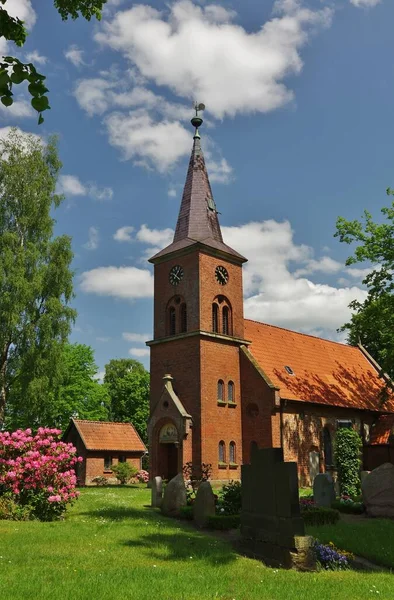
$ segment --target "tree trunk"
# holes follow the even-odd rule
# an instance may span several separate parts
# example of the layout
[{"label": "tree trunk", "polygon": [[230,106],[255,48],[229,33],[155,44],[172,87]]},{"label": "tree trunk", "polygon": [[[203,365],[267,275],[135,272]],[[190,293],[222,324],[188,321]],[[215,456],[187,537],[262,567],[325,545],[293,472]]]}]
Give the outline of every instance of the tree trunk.
[{"label": "tree trunk", "polygon": [[6,402],[6,395],[7,397],[6,388],[6,374],[7,368],[8,354],[10,343],[7,342],[4,347],[2,353],[0,357],[0,429],[4,422]]}]

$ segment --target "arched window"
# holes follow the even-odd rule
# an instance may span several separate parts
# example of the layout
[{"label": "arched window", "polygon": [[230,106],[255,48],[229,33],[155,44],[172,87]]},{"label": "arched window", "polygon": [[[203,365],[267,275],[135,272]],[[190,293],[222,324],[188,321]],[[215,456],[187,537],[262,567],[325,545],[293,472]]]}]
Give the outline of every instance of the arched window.
[{"label": "arched window", "polygon": [[219,380],[217,386],[217,400],[223,402],[225,398],[224,393],[224,382],[221,380]]},{"label": "arched window", "polygon": [[225,463],[226,461],[225,443],[222,439],[219,443],[218,448],[218,454],[219,462],[221,463]]},{"label": "arched window", "polygon": [[185,303],[182,303],[180,309],[180,330],[182,333],[187,331],[187,308]]},{"label": "arched window", "polygon": [[215,302],[212,306],[212,331],[217,333],[219,329],[219,308],[218,306]]},{"label": "arched window", "polygon": [[331,434],[329,429],[326,425],[323,430],[323,437],[324,455],[325,467],[328,468],[332,467],[333,462],[332,453],[332,445]]},{"label": "arched window", "polygon": [[230,315],[228,306],[224,306],[222,310],[222,332],[225,336],[230,334],[230,330],[229,325],[230,325],[229,320]]},{"label": "arched window", "polygon": [[228,384],[228,390],[227,399],[229,403],[233,403],[235,402],[234,385],[234,384],[231,380]]},{"label": "arched window", "polygon": [[231,441],[229,445],[229,462],[234,464],[235,462],[236,464],[236,445],[234,441]]},{"label": "arched window", "polygon": [[176,333],[176,310],[174,306],[169,307],[169,335],[175,335]]}]

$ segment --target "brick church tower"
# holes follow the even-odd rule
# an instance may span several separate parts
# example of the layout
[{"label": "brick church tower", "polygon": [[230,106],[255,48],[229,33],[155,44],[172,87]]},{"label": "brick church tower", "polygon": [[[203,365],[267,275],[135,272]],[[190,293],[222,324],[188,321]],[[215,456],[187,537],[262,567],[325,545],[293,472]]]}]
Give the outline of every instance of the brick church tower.
[{"label": "brick church tower", "polygon": [[149,260],[154,266],[154,339],[148,343],[151,351],[151,370],[150,417],[149,424],[151,476],[174,477],[189,460],[198,468],[201,463],[212,463],[212,479],[239,479],[242,459],[241,385],[239,347],[245,343],[244,336],[242,265],[246,259],[224,243],[202,151],[199,132],[202,119],[197,115],[191,120],[195,130],[192,151],[173,242]]}]

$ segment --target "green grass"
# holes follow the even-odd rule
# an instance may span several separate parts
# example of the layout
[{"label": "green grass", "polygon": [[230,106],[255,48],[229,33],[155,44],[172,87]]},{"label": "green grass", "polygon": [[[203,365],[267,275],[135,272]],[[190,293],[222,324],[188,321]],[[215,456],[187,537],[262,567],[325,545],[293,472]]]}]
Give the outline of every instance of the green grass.
[{"label": "green grass", "polygon": [[[340,521],[335,525],[325,525],[317,527],[308,527],[306,532],[318,538],[323,544],[331,541],[339,548],[348,550],[371,561],[394,569],[394,521],[382,519],[366,519],[364,520],[350,522]],[[394,591],[392,596],[394,599]]]},{"label": "green grass", "polygon": [[376,596],[376,590],[380,591],[379,598],[393,599],[394,580],[390,574],[363,574],[351,572],[327,572],[307,574],[271,569],[256,561],[238,556],[227,543],[216,538],[196,531],[187,523],[165,518],[146,506],[149,501],[149,489],[127,487],[123,488],[95,488],[83,490],[80,499],[69,512],[65,521],[52,523],[0,521],[0,600],[253,600],[291,599],[296,600],[356,600]]}]

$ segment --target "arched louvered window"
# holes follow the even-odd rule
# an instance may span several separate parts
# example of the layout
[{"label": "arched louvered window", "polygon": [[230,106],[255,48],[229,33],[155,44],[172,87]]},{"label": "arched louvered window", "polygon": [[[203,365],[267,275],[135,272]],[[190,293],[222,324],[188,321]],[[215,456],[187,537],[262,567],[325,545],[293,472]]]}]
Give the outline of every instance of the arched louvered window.
[{"label": "arched louvered window", "polygon": [[233,403],[235,402],[234,385],[234,384],[231,380],[228,384],[228,390],[227,399],[229,403]]},{"label": "arched louvered window", "polygon": [[231,441],[229,445],[229,462],[232,463],[236,463],[236,446],[234,441]]},{"label": "arched louvered window", "polygon": [[218,306],[215,302],[212,306],[212,331],[217,333],[219,329],[219,308]]},{"label": "arched louvered window", "polygon": [[169,334],[171,335],[175,335],[176,333],[176,310],[174,306],[169,307]]},{"label": "arched louvered window", "polygon": [[222,333],[225,335],[230,335],[230,313],[229,308],[228,306],[224,306],[222,310]]},{"label": "arched louvered window", "polygon": [[187,308],[185,303],[182,303],[180,309],[180,328],[181,332],[186,332],[187,330]]},{"label": "arched louvered window", "polygon": [[224,401],[225,397],[224,392],[224,382],[221,380],[219,380],[217,386],[217,397],[218,401]]},{"label": "arched louvered window", "polygon": [[218,448],[218,454],[219,462],[221,463],[225,463],[226,461],[225,443],[222,439],[219,443]]}]

